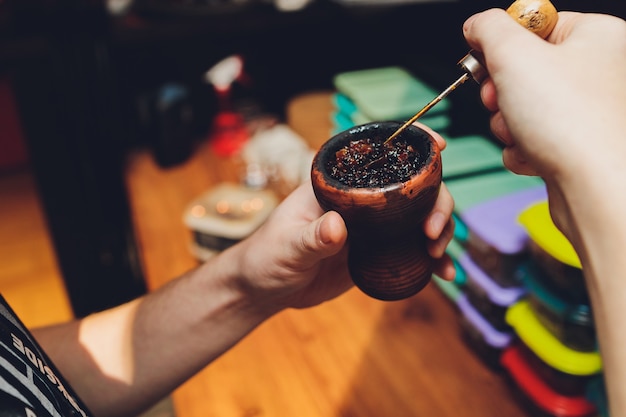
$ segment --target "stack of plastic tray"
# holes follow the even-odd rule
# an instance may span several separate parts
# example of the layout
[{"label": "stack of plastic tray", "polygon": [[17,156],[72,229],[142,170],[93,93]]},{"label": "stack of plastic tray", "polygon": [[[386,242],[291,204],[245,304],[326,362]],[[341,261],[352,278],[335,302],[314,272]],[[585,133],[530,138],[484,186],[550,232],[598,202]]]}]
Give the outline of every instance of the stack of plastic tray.
[{"label": "stack of plastic tray", "polygon": [[[493,172],[501,173],[506,172],[502,163],[501,149],[485,137],[478,135],[447,138],[447,148],[442,152],[443,180],[447,184]],[[456,303],[461,292],[461,288],[466,284],[466,275],[461,266],[459,260],[466,250],[462,243],[466,238],[467,234],[462,223],[458,218],[458,213],[453,213],[456,220],[455,237],[448,247],[447,252],[454,261],[457,273],[456,279],[451,283],[439,279],[435,276],[434,281],[451,300]]]},{"label": "stack of plastic tray", "polygon": [[[488,172],[504,172],[500,148],[486,138],[479,135],[447,138],[447,148],[442,152],[443,179],[446,184],[465,178],[475,177]],[[466,282],[466,275],[458,261],[466,250],[461,243],[465,240],[467,234],[463,225],[458,218],[457,212],[452,215],[456,218],[455,236],[447,249],[447,253],[451,256],[456,268],[456,279],[452,282],[447,282],[434,277],[435,283],[451,301],[456,302]]]},{"label": "stack of plastic tray", "polygon": [[526,296],[507,310],[505,320],[513,329],[516,337],[512,346],[506,349],[502,357],[502,364],[528,404],[543,414],[560,417],[583,417],[595,415],[603,408],[604,393],[597,388],[597,380],[602,378],[602,361],[598,350],[592,313],[585,287],[580,262],[573,248],[552,222],[549,212],[547,201],[540,201],[526,208],[519,216],[520,223],[528,233],[529,259],[519,271],[520,278],[526,290]]},{"label": "stack of plastic tray", "polygon": [[[434,281],[459,310],[461,336],[487,365],[508,375],[514,392],[532,411],[533,415],[561,417],[588,417],[606,409],[603,387],[596,382],[601,378],[601,360],[597,349],[592,318],[580,265],[572,248],[564,254],[549,243],[556,239],[550,233],[557,229],[545,221],[547,194],[544,183],[538,178],[514,175],[502,166],[500,149],[490,141],[477,137],[459,139],[448,138],[448,146],[442,153],[444,181],[455,200],[454,216],[457,221],[454,238],[447,251],[455,263],[458,275],[454,282],[443,282],[435,277]],[[569,243],[560,239],[559,246]]]},{"label": "stack of plastic tray", "polygon": [[528,235],[517,222],[518,215],[525,207],[545,198],[546,194],[545,186],[541,185],[509,191],[463,209],[462,204],[458,216],[465,227],[465,234],[463,242],[464,252],[458,261],[466,276],[466,283],[463,289],[464,297],[458,304],[463,316],[461,320],[463,333],[473,349],[481,354],[486,363],[490,365],[499,364],[499,356],[512,340],[512,329],[505,319],[507,309],[526,296],[526,288],[520,278],[520,272],[528,259],[527,246]]},{"label": "stack of plastic tray", "polygon": [[460,313],[461,334],[473,350],[490,366],[499,367],[500,354],[513,340],[513,331],[503,318],[507,308],[524,296],[525,290],[514,272],[526,257],[528,235],[517,222],[517,216],[527,206],[546,197],[544,182],[536,178],[518,176],[506,170],[502,163],[501,148],[491,141],[481,136],[467,136],[460,138],[448,138],[448,146],[442,153],[444,181],[455,200],[454,216],[456,220],[455,236],[447,251],[455,263],[458,276],[452,284],[435,278],[435,282],[449,298],[453,300]]},{"label": "stack of plastic tray", "polygon": [[560,341],[538,320],[528,301],[523,300],[511,307],[507,313],[507,320],[514,329],[516,337],[515,342],[503,352],[501,361],[512,381],[531,409],[540,411],[542,415],[562,417],[584,417],[596,415],[597,407],[587,396],[590,383],[601,374],[602,367],[601,358],[597,351],[583,352],[569,348]]},{"label": "stack of plastic tray", "polygon": [[[391,66],[343,72],[335,75],[333,81],[336,91],[333,97],[334,110],[332,114],[333,134],[340,132],[361,124],[378,121],[403,121],[407,120],[439,93],[406,69],[398,66]],[[445,132],[451,123],[448,113],[450,102],[445,99],[440,102],[421,118],[420,122],[441,133]]]}]

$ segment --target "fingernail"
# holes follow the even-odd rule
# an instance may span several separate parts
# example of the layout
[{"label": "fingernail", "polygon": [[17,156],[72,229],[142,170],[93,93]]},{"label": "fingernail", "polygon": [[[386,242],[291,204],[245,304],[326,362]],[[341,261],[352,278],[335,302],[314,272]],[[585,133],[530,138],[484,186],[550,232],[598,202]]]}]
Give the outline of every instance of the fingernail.
[{"label": "fingernail", "polygon": [[326,212],[325,214],[320,217],[318,225],[318,235],[321,243],[323,244],[327,244],[332,243],[332,237],[331,233],[327,230],[324,229],[327,228],[325,220],[326,220],[327,214]]},{"label": "fingernail", "polygon": [[443,214],[439,212],[434,212],[430,217],[429,223],[433,231],[435,236],[439,236],[441,233],[445,225],[446,220],[444,215]]},{"label": "fingernail", "polygon": [[477,16],[477,14],[475,14],[466,19],[462,27],[464,32],[467,32],[470,28]]},{"label": "fingernail", "polygon": [[455,267],[454,264],[448,264],[445,270],[444,277],[447,281],[454,281],[457,272]]}]

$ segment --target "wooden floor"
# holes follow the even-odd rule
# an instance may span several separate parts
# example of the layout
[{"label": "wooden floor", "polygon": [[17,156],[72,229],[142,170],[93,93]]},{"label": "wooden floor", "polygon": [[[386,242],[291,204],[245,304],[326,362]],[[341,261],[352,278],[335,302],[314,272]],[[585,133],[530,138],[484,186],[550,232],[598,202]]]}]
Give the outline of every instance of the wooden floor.
[{"label": "wooden floor", "polygon": [[[437,288],[431,285],[410,300],[390,303],[374,300],[353,289],[332,302],[307,310],[283,312],[258,328],[246,339],[176,391],[172,397],[177,417],[403,417],[426,416],[449,417],[529,417],[516,401],[503,376],[486,367],[460,338],[457,312]],[[148,153],[138,152],[129,159],[128,185],[147,282],[152,290],[198,263],[188,249],[190,234],[183,225],[181,216],[186,203],[213,184],[233,178],[227,162],[214,156],[207,146],[202,146],[186,164],[166,170],[158,168]],[[0,290],[29,326],[41,325],[68,319],[71,314],[56,264],[32,178],[28,171],[0,176]],[[320,93],[292,103],[288,113],[291,126],[315,147],[328,137],[330,102],[328,96]]]}]

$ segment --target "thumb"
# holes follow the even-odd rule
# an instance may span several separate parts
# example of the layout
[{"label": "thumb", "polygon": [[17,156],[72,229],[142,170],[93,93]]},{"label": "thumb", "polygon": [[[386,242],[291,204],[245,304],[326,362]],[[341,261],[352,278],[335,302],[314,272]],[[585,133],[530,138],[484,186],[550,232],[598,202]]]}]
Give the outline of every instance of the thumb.
[{"label": "thumb", "polygon": [[333,255],[339,252],[343,247],[347,238],[347,230],[344,222],[342,218],[337,212],[329,211],[307,226],[303,231],[301,238],[298,243],[298,251],[312,264],[322,259]]}]

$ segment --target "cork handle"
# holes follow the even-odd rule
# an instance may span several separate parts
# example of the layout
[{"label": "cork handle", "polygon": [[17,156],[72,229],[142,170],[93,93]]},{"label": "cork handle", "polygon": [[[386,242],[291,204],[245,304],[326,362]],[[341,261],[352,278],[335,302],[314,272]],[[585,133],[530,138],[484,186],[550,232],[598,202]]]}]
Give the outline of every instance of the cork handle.
[{"label": "cork handle", "polygon": [[524,27],[533,32],[544,39],[547,38],[554,28],[558,20],[558,12],[552,3],[548,0],[517,0],[505,11],[513,18]]}]

